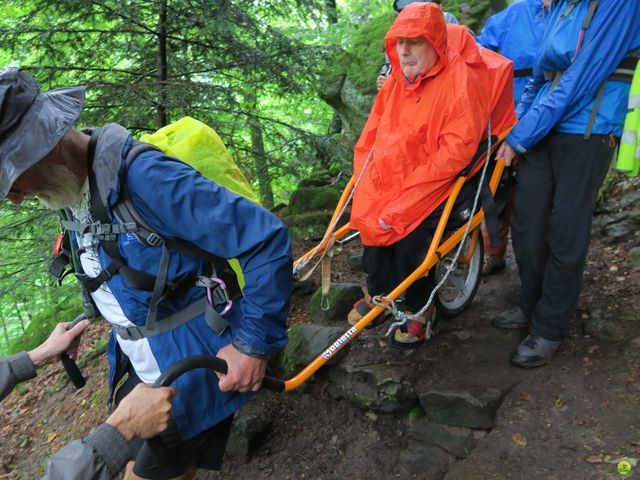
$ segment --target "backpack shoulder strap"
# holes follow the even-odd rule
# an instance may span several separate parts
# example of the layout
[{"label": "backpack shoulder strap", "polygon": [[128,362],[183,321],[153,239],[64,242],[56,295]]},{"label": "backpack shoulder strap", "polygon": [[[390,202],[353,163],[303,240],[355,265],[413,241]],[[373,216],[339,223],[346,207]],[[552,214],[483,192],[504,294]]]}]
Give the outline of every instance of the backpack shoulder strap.
[{"label": "backpack shoulder strap", "polygon": [[134,223],[137,227],[135,235],[144,245],[149,246],[158,247],[164,245],[164,239],[153,230],[137,211],[130,197],[129,192],[127,187],[126,174],[132,162],[141,154],[148,151],[161,151],[158,147],[151,144],[135,141],[125,158],[123,176],[121,180],[121,196],[114,208],[114,212],[121,222],[125,224],[130,223]]},{"label": "backpack shoulder strap", "polygon": [[94,164],[96,148],[102,130],[101,128],[97,128],[92,131],[90,138],[88,149],[88,170],[89,188],[91,193],[89,206],[92,217],[103,223],[107,224],[111,223],[107,211],[107,206],[102,201],[98,192],[97,180],[94,169]]}]

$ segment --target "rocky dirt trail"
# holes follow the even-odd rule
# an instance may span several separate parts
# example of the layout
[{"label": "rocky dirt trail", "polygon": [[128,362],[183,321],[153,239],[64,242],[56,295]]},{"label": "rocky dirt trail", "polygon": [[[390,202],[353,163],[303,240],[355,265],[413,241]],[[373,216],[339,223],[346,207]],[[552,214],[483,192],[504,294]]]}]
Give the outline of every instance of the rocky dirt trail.
[{"label": "rocky dirt trail", "polygon": [[525,332],[495,330],[489,320],[501,311],[514,305],[518,294],[517,270],[511,255],[505,272],[483,280],[472,307],[460,317],[441,323],[437,335],[428,344],[413,352],[399,351],[390,346],[382,330],[367,331],[357,338],[338,365],[325,367],[304,390],[281,395],[263,394],[253,404],[249,418],[270,418],[258,446],[251,455],[229,459],[222,473],[203,478],[237,478],[336,479],[340,478],[501,479],[618,479],[617,463],[627,457],[632,466],[632,478],[640,478],[636,464],[640,451],[640,330],[637,305],[620,301],[624,292],[632,298],[640,291],[638,271],[624,263],[626,246],[610,247],[595,239],[589,260],[585,288],[570,335],[551,366],[525,371],[510,366],[507,359]]},{"label": "rocky dirt trail", "polygon": [[[409,352],[392,349],[383,328],[364,332],[334,366],[326,366],[300,389],[282,395],[264,391],[238,414],[222,473],[199,474],[199,479],[449,479],[621,479],[616,466],[625,457],[631,465],[630,479],[640,478],[637,462],[640,457],[640,331],[639,312],[640,274],[637,226],[627,226],[626,236],[607,237],[607,228],[613,224],[617,236],[621,230],[620,220],[611,219],[616,206],[604,211],[594,227],[595,236],[587,264],[583,292],[570,335],[551,365],[527,371],[511,367],[507,359],[525,332],[496,330],[489,324],[492,317],[517,303],[519,279],[511,253],[505,272],[483,279],[473,304],[461,317],[440,323],[437,335],[421,348]],[[0,407],[0,479],[33,479],[41,473],[44,459],[68,440],[82,436],[106,417],[105,359],[100,356],[84,367],[90,382],[83,390],[74,391],[57,367],[43,371],[41,376],[12,394]],[[345,260],[359,249],[354,244],[335,263],[333,277],[337,282],[359,284],[363,275]],[[294,297],[291,321],[297,325],[308,324],[311,294],[301,292]],[[320,327],[329,336],[346,330],[346,322],[323,317]],[[84,351],[98,348],[107,328],[94,325]],[[299,349],[288,356],[289,367],[309,354]],[[357,287],[346,288],[352,296]]]}]

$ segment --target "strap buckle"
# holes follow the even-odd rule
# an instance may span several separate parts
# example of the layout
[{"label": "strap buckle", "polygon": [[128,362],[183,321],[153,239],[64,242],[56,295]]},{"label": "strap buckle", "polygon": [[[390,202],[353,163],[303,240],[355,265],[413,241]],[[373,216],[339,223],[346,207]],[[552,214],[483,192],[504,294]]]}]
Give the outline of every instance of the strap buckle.
[{"label": "strap buckle", "polygon": [[150,246],[155,247],[159,247],[163,245],[165,240],[154,232],[150,232],[148,236],[144,239]]}]

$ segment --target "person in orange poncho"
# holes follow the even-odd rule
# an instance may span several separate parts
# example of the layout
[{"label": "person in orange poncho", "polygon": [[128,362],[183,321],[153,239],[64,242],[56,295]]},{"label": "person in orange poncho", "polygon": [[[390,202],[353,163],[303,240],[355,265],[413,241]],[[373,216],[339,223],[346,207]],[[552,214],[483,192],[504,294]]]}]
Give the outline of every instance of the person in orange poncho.
[{"label": "person in orange poncho", "polygon": [[[405,7],[385,36],[385,46],[392,65],[392,74],[378,94],[368,120],[354,150],[354,179],[362,177],[356,187],[351,216],[351,226],[359,231],[364,245],[363,265],[367,274],[368,294],[372,296],[387,293],[401,282],[423,261],[437,222],[428,216],[449,196],[457,177],[474,155],[486,129],[491,113],[492,87],[486,67],[470,33],[463,27],[445,24],[443,13],[437,5],[429,3],[416,3]],[[425,341],[426,319],[418,318],[395,332],[393,342],[401,346],[414,347]],[[405,299],[407,311],[418,311],[426,302],[430,288],[429,280],[425,278],[415,283],[406,291]],[[354,323],[370,310],[369,297],[355,304],[348,321]],[[455,37],[456,48],[448,44],[448,35]],[[434,309],[427,312],[427,317],[435,314]]]}]

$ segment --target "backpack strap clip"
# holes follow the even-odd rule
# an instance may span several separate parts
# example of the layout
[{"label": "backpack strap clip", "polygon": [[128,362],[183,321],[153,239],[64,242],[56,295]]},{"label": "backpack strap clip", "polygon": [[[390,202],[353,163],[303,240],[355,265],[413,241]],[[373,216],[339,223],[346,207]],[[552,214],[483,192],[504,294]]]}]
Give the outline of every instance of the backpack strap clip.
[{"label": "backpack strap clip", "polygon": [[149,246],[156,247],[161,247],[165,242],[163,238],[154,232],[150,231],[149,233],[144,240]]}]

